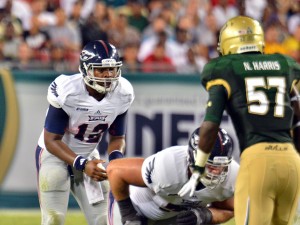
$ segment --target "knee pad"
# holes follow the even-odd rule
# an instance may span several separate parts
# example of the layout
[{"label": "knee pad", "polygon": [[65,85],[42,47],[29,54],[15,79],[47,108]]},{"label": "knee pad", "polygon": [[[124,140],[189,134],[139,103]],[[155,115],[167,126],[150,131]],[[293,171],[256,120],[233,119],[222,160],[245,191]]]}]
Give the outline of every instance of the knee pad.
[{"label": "knee pad", "polygon": [[107,215],[100,215],[95,218],[95,223],[93,224],[98,225],[107,225]]},{"label": "knee pad", "polygon": [[44,216],[44,221],[41,223],[44,225],[63,225],[65,221],[65,216],[64,214],[53,210],[54,211],[49,211],[48,210],[47,215]]}]

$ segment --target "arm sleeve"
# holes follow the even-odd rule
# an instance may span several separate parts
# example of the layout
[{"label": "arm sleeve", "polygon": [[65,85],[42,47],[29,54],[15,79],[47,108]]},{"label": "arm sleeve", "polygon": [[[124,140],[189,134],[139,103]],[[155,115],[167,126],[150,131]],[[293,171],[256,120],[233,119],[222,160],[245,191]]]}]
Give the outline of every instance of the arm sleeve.
[{"label": "arm sleeve", "polygon": [[52,133],[60,134],[63,135],[68,124],[69,118],[68,114],[62,109],[61,108],[57,108],[51,105],[50,105],[48,109],[48,110],[45,121],[45,126],[44,126],[46,130]]},{"label": "arm sleeve", "polygon": [[224,86],[220,85],[215,85],[210,88],[208,92],[209,92],[209,97],[207,105],[206,114],[204,120],[205,121],[210,121],[219,124],[221,123],[221,121],[226,102],[228,97],[227,92]]},{"label": "arm sleeve", "polygon": [[109,134],[115,136],[121,136],[125,135],[126,129],[127,113],[127,111],[122,114],[118,115],[112,124],[109,128]]}]

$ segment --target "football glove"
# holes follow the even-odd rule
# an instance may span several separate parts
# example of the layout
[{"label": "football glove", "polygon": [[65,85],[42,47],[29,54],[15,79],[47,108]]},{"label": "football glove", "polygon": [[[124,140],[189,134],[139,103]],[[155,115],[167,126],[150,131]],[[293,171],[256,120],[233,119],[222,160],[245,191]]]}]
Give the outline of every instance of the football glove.
[{"label": "football glove", "polygon": [[206,167],[202,167],[194,166],[194,169],[192,175],[187,183],[182,187],[178,193],[179,196],[182,197],[189,193],[191,194],[188,196],[192,197],[194,194],[197,186],[200,181],[200,179],[204,172],[205,168]]},{"label": "football glove", "polygon": [[193,225],[210,224],[212,221],[212,215],[211,211],[207,208],[203,207],[204,208],[193,208],[187,211],[184,211],[178,214],[176,220],[177,225]]},{"label": "football glove", "polygon": [[140,216],[136,215],[136,217],[125,221],[124,225],[147,225],[147,218]]}]

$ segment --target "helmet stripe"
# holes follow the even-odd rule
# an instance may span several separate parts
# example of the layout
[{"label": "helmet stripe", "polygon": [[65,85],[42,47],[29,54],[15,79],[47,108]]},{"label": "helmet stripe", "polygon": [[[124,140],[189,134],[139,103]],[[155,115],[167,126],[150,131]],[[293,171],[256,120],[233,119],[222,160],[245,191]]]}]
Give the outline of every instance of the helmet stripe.
[{"label": "helmet stripe", "polygon": [[105,50],[107,55],[108,55],[109,51],[108,53],[108,48],[106,44],[103,40],[99,40],[100,42],[103,46]]},{"label": "helmet stripe", "polygon": [[218,133],[220,145],[222,154],[223,154],[224,149],[222,136],[220,130]]}]

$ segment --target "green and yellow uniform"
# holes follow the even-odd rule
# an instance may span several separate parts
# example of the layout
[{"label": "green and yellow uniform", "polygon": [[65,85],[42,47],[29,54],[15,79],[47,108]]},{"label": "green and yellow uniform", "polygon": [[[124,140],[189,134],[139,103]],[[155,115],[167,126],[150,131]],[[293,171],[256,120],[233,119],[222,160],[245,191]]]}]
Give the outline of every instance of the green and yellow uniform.
[{"label": "green and yellow uniform", "polygon": [[[300,65],[290,58],[280,54],[267,55],[259,54],[233,54],[223,56],[213,60],[206,65],[201,75],[202,83],[209,93],[205,120],[220,124],[224,108],[230,116],[234,126],[239,142],[241,153],[240,171],[237,179],[235,197],[235,214],[236,224],[259,225],[269,224],[264,221],[272,221],[272,225],[291,224],[294,213],[297,205],[300,192],[300,158],[294,147],[290,131],[292,126],[293,110],[291,106],[290,95],[293,86],[300,78]],[[281,206],[275,210],[274,205]],[[270,214],[270,218],[265,217]]]}]

